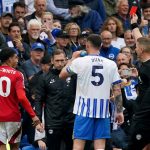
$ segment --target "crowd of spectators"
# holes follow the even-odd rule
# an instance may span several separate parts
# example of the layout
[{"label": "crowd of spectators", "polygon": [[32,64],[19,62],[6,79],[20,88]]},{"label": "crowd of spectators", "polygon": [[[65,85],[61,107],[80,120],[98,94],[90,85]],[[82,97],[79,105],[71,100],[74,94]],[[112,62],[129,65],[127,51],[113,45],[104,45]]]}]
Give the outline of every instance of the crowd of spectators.
[{"label": "crowd of spectators", "polygon": [[[72,111],[75,97],[76,81],[76,77],[67,78],[65,82],[59,79],[59,73],[66,63],[72,56],[74,52],[82,50],[86,51],[86,39],[91,33],[98,34],[101,38],[102,43],[100,51],[100,55],[117,63],[119,73],[122,79],[122,88],[123,102],[125,121],[121,126],[117,126],[114,122],[114,118],[112,116],[112,139],[107,141],[106,148],[108,150],[127,150],[130,134],[129,130],[132,118],[136,110],[136,99],[138,96],[138,85],[140,81],[138,79],[138,70],[141,65],[136,53],[136,39],[135,35],[132,31],[131,24],[131,17],[129,13],[132,6],[137,6],[138,26],[143,37],[150,37],[150,0],[90,0],[31,0],[21,0],[13,3],[13,12],[3,11],[0,18],[0,49],[7,47],[11,47],[17,52],[19,59],[17,69],[23,73],[25,81],[26,94],[41,121],[45,122],[45,133],[40,133],[33,128],[32,121],[26,112],[22,111],[22,140],[20,145],[20,149],[25,150],[31,150],[38,147],[45,150],[47,146],[51,150],[72,150],[72,138],[74,118]],[[86,150],[93,149],[92,142],[89,141],[85,147]],[[110,104],[113,108],[113,102]],[[50,143],[45,141],[52,141]]]}]

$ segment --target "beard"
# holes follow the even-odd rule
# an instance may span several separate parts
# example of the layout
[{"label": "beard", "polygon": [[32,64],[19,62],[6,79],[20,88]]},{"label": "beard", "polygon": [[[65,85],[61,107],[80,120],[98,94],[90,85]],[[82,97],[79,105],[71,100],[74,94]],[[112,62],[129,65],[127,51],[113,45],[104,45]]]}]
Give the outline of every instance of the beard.
[{"label": "beard", "polygon": [[79,17],[79,15],[75,14],[70,16],[72,17],[70,18],[73,18],[74,19]]},{"label": "beard", "polygon": [[75,14],[71,14],[71,18],[74,19],[81,17],[83,14],[81,13],[77,13]]},{"label": "beard", "polygon": [[36,40],[39,38],[39,34],[32,34],[31,37]]},{"label": "beard", "polygon": [[127,46],[131,48],[135,48],[135,43],[128,43]]}]

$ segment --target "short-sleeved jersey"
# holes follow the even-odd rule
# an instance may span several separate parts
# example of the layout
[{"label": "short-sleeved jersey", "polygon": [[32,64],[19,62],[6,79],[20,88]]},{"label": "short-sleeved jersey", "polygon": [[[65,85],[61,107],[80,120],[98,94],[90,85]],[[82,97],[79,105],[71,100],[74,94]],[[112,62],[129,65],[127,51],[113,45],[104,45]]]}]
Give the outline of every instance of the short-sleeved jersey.
[{"label": "short-sleeved jersey", "polygon": [[23,75],[18,71],[8,66],[0,66],[0,122],[17,122],[21,120],[21,116],[19,108],[19,102],[16,91],[21,88],[22,90],[24,87],[24,82]]},{"label": "short-sleeved jersey", "polygon": [[77,83],[76,98],[74,106],[74,113],[85,117],[98,118],[108,118],[109,116],[109,105],[110,91],[112,84],[115,84],[121,82],[120,77],[118,73],[118,69],[115,62],[100,56],[88,55],[89,56],[82,57],[75,59],[67,69],[68,73],[76,73],[77,75]]}]

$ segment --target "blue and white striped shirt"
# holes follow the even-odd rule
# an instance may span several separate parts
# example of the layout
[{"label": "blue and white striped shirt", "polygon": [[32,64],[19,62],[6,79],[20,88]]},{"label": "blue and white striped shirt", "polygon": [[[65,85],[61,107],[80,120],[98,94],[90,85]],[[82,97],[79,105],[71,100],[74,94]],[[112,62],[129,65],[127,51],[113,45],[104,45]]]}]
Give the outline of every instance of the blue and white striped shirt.
[{"label": "blue and white striped shirt", "polygon": [[77,81],[76,98],[74,106],[74,110],[73,113],[79,115],[86,117],[95,118],[108,118],[109,116],[109,105],[110,91],[112,84],[116,84],[119,82],[121,82],[116,63],[110,60],[100,56],[91,56],[87,55],[89,56],[82,57],[75,59],[72,63],[67,69],[68,72],[72,74],[72,73],[76,73],[77,75]]}]

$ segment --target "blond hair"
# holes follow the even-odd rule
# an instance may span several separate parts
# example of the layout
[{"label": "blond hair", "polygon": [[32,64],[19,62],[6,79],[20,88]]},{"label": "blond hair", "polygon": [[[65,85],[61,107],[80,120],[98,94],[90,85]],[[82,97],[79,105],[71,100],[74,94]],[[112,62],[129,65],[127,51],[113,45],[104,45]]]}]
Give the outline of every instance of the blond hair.
[{"label": "blond hair", "polygon": [[123,29],[123,25],[121,21],[115,17],[110,17],[106,19],[102,27],[101,32],[105,30],[108,30],[109,32],[108,28],[108,24],[110,20],[114,21],[116,25],[116,35],[119,36],[123,34],[124,33]]},{"label": "blond hair", "polygon": [[50,12],[43,12],[41,17],[42,19],[44,15],[48,15],[52,16],[52,20],[53,18],[53,14]]},{"label": "blond hair", "polygon": [[139,44],[143,49],[143,51],[150,53],[150,38],[146,37],[141,37],[137,39],[137,41]]},{"label": "blond hair", "polygon": [[73,25],[77,26],[78,30],[78,36],[81,32],[81,30],[78,24],[74,22],[71,22],[67,24],[66,25],[64,30],[67,32],[68,35],[71,28],[72,24]]}]

